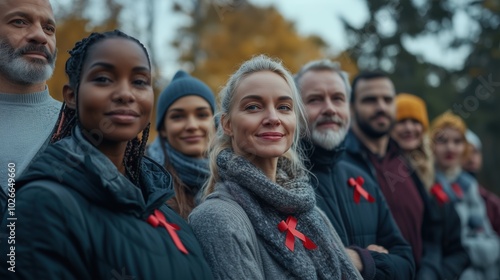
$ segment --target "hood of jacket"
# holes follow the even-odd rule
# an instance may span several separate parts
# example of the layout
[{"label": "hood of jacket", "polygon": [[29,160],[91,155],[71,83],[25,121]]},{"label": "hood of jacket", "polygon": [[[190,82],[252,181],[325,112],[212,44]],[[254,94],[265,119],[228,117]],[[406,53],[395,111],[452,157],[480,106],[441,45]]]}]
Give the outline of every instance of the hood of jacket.
[{"label": "hood of jacket", "polygon": [[17,189],[21,188],[29,182],[41,180],[50,181],[72,189],[94,204],[117,211],[129,213],[141,218],[146,217],[155,209],[159,208],[167,200],[174,195],[171,177],[163,167],[147,157],[143,157],[141,161],[140,186],[134,185],[130,180],[120,173],[114,164],[102,153],[83,137],[80,130],[77,126],[73,131],[72,135],[48,146],[45,151],[37,157],[23,174],[16,184]]}]

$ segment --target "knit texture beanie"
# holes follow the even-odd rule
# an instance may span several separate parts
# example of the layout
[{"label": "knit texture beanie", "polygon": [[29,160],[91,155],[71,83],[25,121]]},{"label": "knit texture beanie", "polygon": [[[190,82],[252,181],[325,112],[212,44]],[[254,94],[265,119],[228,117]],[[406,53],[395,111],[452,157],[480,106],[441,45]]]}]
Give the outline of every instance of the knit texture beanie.
[{"label": "knit texture beanie", "polygon": [[430,133],[431,139],[435,139],[437,133],[438,133],[445,128],[452,128],[458,130],[461,134],[464,140],[467,129],[465,122],[458,116],[454,114],[450,111],[446,111],[446,112],[439,116],[435,118],[431,124],[431,129]]},{"label": "knit texture beanie", "polygon": [[424,100],[417,96],[410,94],[405,93],[401,93],[396,96],[395,100],[396,104],[396,121],[400,121],[406,119],[412,119],[418,121],[423,127],[426,132],[429,127],[429,122],[426,107]]},{"label": "knit texture beanie", "polygon": [[174,76],[171,82],[161,93],[157,103],[156,124],[156,129],[160,131],[164,121],[164,117],[169,108],[174,102],[183,97],[193,95],[198,96],[206,100],[209,104],[213,114],[215,114],[215,98],[213,93],[207,85],[198,79],[194,78],[184,71],[180,70]]},{"label": "knit texture beanie", "polygon": [[482,150],[482,145],[481,141],[477,135],[473,132],[471,130],[467,129],[466,134],[466,138],[467,142],[471,144],[474,148],[480,151]]}]

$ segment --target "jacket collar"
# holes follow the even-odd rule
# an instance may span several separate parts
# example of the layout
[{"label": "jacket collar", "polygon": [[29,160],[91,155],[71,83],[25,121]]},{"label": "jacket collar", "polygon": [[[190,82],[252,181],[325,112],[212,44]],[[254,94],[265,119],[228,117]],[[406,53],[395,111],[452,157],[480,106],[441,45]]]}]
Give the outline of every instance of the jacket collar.
[{"label": "jacket collar", "polygon": [[[372,153],[359,139],[354,133],[351,128],[348,133],[344,142],[345,147],[346,151],[352,154],[357,155],[367,153]],[[401,150],[396,142],[391,138],[389,138],[388,146],[385,157],[387,156],[392,157],[398,156],[401,154]]]},{"label": "jacket collar", "polygon": [[83,136],[80,130],[77,126],[71,136],[63,139],[54,144],[48,146],[46,150],[35,160],[21,178],[20,186],[34,180],[47,180],[54,181],[76,191],[93,203],[98,205],[133,214],[139,217],[146,217],[155,209],[162,205],[167,199],[173,195],[172,182],[170,175],[158,164],[144,156],[141,162],[140,186],[136,186],[127,178],[121,174],[111,161],[88,141]]},{"label": "jacket collar", "polygon": [[302,146],[307,156],[309,161],[307,165],[312,168],[312,165],[332,165],[336,163],[341,157],[345,150],[344,141],[332,150],[328,150],[321,147],[315,144],[309,139],[303,139],[302,142]]}]

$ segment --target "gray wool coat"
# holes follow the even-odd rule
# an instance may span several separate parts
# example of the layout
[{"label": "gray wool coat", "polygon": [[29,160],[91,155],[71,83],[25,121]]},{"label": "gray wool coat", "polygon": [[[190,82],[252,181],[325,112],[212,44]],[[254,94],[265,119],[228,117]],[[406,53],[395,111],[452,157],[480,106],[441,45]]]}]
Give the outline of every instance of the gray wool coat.
[{"label": "gray wool coat", "polygon": [[[201,245],[205,256],[212,270],[214,279],[271,279],[275,280],[284,279],[293,279],[291,274],[287,271],[277,262],[273,258],[266,248],[266,244],[256,234],[251,222],[242,207],[235,201],[227,190],[223,183],[219,183],[215,192],[208,196],[206,200],[193,210],[188,220],[195,234]],[[325,214],[318,208],[326,224],[331,230],[334,239],[337,244],[342,244],[342,242]],[[358,280],[363,278],[358,272]],[[219,227],[212,227],[215,223]]]}]

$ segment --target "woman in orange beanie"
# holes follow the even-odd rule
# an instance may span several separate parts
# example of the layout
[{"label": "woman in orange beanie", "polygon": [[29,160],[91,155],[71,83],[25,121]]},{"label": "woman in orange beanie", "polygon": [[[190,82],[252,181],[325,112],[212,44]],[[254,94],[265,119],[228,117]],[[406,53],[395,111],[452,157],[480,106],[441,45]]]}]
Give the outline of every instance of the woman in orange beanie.
[{"label": "woman in orange beanie", "polygon": [[424,241],[424,249],[422,261],[418,269],[416,279],[456,279],[466,267],[469,259],[467,253],[461,244],[460,227],[460,219],[452,204],[448,203],[441,203],[432,194],[431,189],[435,180],[434,162],[429,137],[429,124],[425,102],[420,97],[410,94],[402,93],[397,95],[395,99],[396,107],[396,124],[391,132],[391,136],[405,153],[411,169],[415,171],[416,183],[423,185],[421,196],[426,203],[426,209],[422,237]]},{"label": "woman in orange beanie", "polygon": [[419,97],[411,94],[403,93],[397,95],[395,100],[396,104],[396,123],[390,135],[406,153],[409,161],[420,179],[424,185],[425,189],[429,190],[434,181],[433,157],[430,147],[428,132],[429,124],[425,102]]},{"label": "woman in orange beanie", "polygon": [[432,123],[430,132],[432,149],[435,157],[436,177],[437,184],[434,189],[435,194],[452,203],[460,217],[461,225],[461,241],[469,255],[471,263],[461,275],[459,279],[500,279],[500,240],[493,230],[487,217],[484,203],[479,194],[477,181],[470,175],[462,170],[461,163],[467,152],[466,138],[465,136],[467,128],[464,121],[458,116],[448,111],[434,119]]}]

